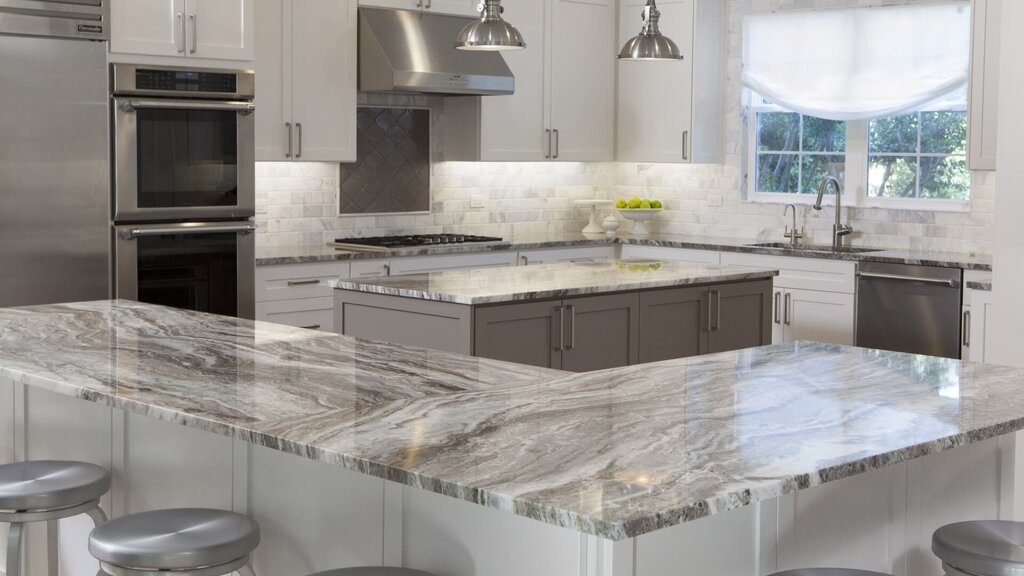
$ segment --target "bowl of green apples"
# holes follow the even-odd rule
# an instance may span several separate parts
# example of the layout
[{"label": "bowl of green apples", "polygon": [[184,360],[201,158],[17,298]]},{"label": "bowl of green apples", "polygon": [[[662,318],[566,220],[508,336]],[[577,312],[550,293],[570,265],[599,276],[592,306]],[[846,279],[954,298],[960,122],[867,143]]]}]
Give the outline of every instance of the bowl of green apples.
[{"label": "bowl of green apples", "polygon": [[645,236],[649,234],[646,222],[655,219],[662,210],[663,206],[662,202],[656,199],[640,198],[635,197],[628,199],[618,199],[616,203],[616,209],[623,217],[633,222],[630,234],[634,236]]}]

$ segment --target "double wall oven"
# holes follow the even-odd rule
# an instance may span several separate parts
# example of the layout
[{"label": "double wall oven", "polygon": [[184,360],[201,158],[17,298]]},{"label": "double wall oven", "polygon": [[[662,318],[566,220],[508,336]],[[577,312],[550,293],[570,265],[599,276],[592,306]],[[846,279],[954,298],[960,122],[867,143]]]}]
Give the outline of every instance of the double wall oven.
[{"label": "double wall oven", "polygon": [[114,64],[112,72],[113,96],[115,295],[121,298],[246,318],[254,318],[255,173],[254,142],[254,76],[252,72]]}]

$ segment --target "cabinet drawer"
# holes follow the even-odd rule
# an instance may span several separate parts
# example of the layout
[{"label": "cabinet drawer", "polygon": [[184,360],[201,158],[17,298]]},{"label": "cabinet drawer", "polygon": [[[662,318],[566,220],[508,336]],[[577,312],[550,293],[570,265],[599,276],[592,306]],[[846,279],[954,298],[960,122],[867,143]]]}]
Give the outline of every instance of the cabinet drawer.
[{"label": "cabinet drawer", "polygon": [[349,264],[345,262],[326,262],[324,263],[294,264],[258,267],[256,271],[256,302],[262,302],[323,297],[329,297],[332,293],[327,281],[349,276]]},{"label": "cabinet drawer", "polygon": [[334,309],[332,296],[323,298],[311,298],[257,303],[256,310],[256,316],[258,320],[298,327],[313,329],[330,332],[334,332]]},{"label": "cabinet drawer", "polygon": [[720,253],[716,251],[654,246],[630,245],[623,245],[621,259],[653,259],[719,265],[721,257]]},{"label": "cabinet drawer", "polygon": [[774,280],[774,287],[779,288],[790,288],[854,294],[856,290],[856,263],[847,261],[834,261],[812,258],[790,257],[724,252],[721,257],[721,264],[756,268],[777,269],[781,272]]},{"label": "cabinet drawer", "polygon": [[350,278],[365,278],[390,276],[390,264],[388,259],[373,259],[371,260],[356,260],[350,263]]},{"label": "cabinet drawer", "polygon": [[426,273],[443,270],[463,268],[497,267],[514,266],[516,261],[516,253],[508,251],[497,252],[445,255],[406,257],[390,259],[391,268],[390,272],[392,276]]},{"label": "cabinet drawer", "polygon": [[592,246],[576,248],[533,250],[519,252],[519,265],[525,265],[561,262],[586,261],[593,261],[613,259],[616,255],[616,246],[612,245],[605,246]]}]

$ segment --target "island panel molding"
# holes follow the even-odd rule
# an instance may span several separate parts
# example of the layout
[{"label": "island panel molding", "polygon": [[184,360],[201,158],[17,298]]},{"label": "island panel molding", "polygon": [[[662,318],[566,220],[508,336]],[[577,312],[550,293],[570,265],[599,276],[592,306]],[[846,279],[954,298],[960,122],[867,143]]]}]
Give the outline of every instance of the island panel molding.
[{"label": "island panel molding", "polygon": [[208,431],[611,540],[626,539],[967,444],[976,443],[1024,428],[1023,370],[834,345],[799,342],[576,375],[255,322],[123,301],[0,309],[0,381],[82,399]]}]

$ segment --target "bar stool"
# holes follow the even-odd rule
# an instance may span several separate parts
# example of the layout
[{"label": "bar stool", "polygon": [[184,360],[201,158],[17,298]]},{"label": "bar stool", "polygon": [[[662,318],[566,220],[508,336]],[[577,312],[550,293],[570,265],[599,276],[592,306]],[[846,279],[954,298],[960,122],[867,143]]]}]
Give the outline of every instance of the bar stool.
[{"label": "bar stool", "polygon": [[368,567],[350,568],[341,568],[337,570],[329,570],[326,572],[318,572],[309,576],[436,576],[433,574],[419,570],[411,570],[408,568],[392,568],[385,566],[366,566]]},{"label": "bar stool", "polygon": [[802,568],[795,570],[787,570],[783,572],[776,572],[770,576],[891,576],[880,572],[872,572],[868,570],[855,570],[848,568]]},{"label": "bar stool", "polygon": [[58,520],[84,514],[90,515],[96,525],[102,525],[107,519],[99,504],[100,498],[110,489],[110,474],[106,469],[93,464],[71,461],[27,461],[0,466],[0,522],[10,523],[7,548],[6,576],[18,576],[20,572],[22,539],[26,522],[47,522],[48,552],[48,573],[56,576],[58,569]]},{"label": "bar stool", "polygon": [[259,526],[247,516],[228,511],[209,509],[167,509],[128,515],[110,521],[94,530],[89,537],[89,551],[100,563],[100,576],[220,576],[237,572],[243,576],[256,576],[249,564],[249,555],[257,546],[260,540]]},{"label": "bar stool", "polygon": [[1009,521],[984,520],[954,523],[941,527],[933,533],[932,544],[932,551],[942,562],[943,568],[948,576],[1013,576],[1024,574],[1024,523]]}]

